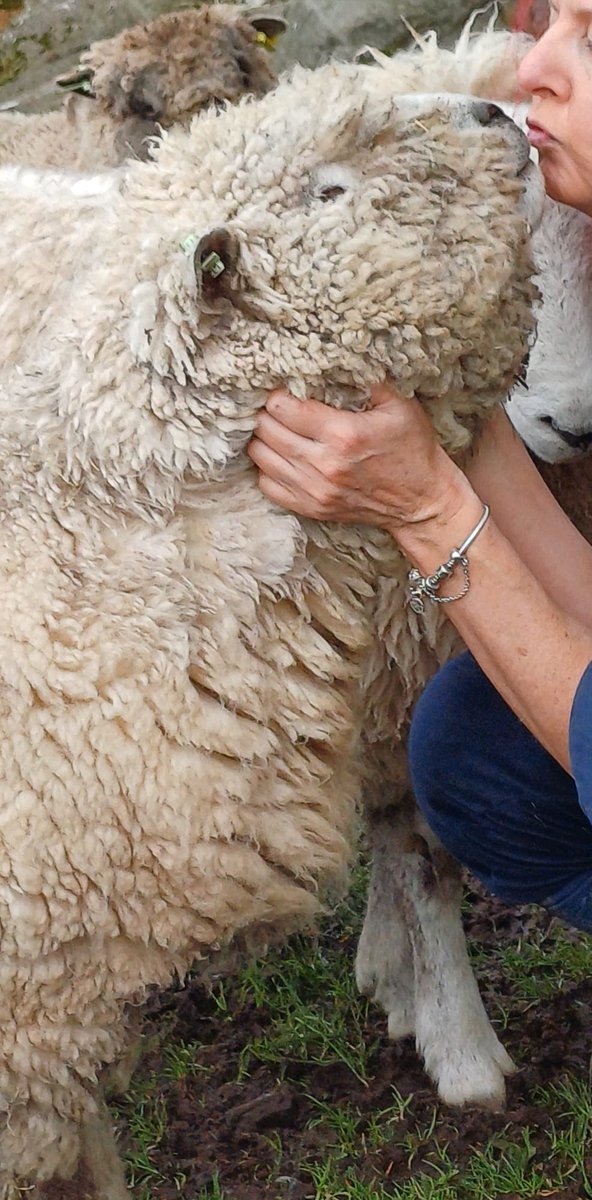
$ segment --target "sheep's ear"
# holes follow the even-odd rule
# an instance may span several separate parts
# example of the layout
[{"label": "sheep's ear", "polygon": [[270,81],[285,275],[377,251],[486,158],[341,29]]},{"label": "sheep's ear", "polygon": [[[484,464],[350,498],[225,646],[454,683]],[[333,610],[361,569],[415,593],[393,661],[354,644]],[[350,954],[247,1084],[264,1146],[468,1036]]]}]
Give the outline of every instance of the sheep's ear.
[{"label": "sheep's ear", "polygon": [[72,73],[56,78],[56,84],[62,91],[75,92],[93,98],[95,95],[92,84],[94,73],[91,68],[80,67]]},{"label": "sheep's ear", "polygon": [[239,243],[237,238],[225,228],[215,228],[191,246],[192,238],[187,239],[188,249],[193,250],[193,262],[200,295],[207,300],[221,298],[232,299],[233,287],[236,277],[236,271],[239,255]]},{"label": "sheep's ear", "polygon": [[287,23],[284,18],[276,14],[262,12],[251,12],[247,14],[251,24],[259,36],[258,40],[269,49],[273,49],[278,38],[286,31]]}]

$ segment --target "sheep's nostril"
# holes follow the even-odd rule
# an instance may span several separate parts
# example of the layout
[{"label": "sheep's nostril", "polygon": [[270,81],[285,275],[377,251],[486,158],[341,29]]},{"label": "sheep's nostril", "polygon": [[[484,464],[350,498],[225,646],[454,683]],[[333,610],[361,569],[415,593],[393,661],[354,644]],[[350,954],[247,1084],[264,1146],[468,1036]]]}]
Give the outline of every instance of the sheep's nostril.
[{"label": "sheep's nostril", "polygon": [[510,122],[511,119],[497,104],[486,101],[479,101],[473,105],[472,110],[473,115],[479,124],[483,126],[487,126],[493,124]]},{"label": "sheep's nostril", "polygon": [[551,427],[556,434],[571,448],[583,451],[588,449],[592,444],[592,430],[577,433],[564,429],[556,423],[555,419],[548,415],[540,416],[540,422]]}]

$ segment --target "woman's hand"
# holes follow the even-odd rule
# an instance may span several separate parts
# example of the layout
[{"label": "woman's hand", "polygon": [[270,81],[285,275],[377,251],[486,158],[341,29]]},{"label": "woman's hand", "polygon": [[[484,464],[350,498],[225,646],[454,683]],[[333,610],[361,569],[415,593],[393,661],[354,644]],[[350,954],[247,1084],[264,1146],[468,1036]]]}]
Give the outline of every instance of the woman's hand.
[{"label": "woman's hand", "polygon": [[403,397],[393,386],[385,382],[372,390],[372,408],[360,414],[336,410],[314,400],[298,400],[285,391],[273,392],[259,415],[248,455],[260,470],[260,488],[273,502],[309,518],[380,526],[395,534],[401,526],[427,521],[456,510],[468,486],[463,475],[438,444],[429,421],[417,400]]}]

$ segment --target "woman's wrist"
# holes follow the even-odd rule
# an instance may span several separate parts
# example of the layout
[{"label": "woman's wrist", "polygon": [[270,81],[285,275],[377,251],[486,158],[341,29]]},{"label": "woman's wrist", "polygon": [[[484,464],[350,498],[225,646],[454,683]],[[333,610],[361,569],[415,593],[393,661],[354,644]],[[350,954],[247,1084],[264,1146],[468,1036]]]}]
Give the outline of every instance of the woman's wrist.
[{"label": "woman's wrist", "polygon": [[409,559],[422,570],[429,570],[436,567],[443,559],[447,559],[451,550],[463,543],[482,515],[483,504],[461,471],[456,467],[457,475],[446,484],[445,488],[410,519],[389,524],[389,531]]}]

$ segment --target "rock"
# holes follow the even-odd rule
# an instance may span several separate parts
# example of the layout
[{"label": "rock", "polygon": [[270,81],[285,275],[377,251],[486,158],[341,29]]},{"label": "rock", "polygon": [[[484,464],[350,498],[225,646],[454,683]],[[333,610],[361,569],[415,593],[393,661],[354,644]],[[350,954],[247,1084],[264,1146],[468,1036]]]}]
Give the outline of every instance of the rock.
[{"label": "rock", "polygon": [[368,0],[361,4],[359,0],[288,0],[284,13],[288,21],[288,29],[277,50],[278,64],[284,67],[297,61],[307,66],[317,66],[332,57],[351,59],[365,44],[389,51],[410,42],[409,32],[402,18],[421,33],[434,27],[443,38],[457,33],[475,6],[475,0]]},{"label": "rock", "polygon": [[276,1128],[290,1124],[297,1108],[297,1093],[288,1084],[278,1086],[271,1091],[262,1093],[243,1103],[234,1106],[226,1113],[226,1122],[229,1128],[247,1132],[259,1132],[263,1129]]}]

